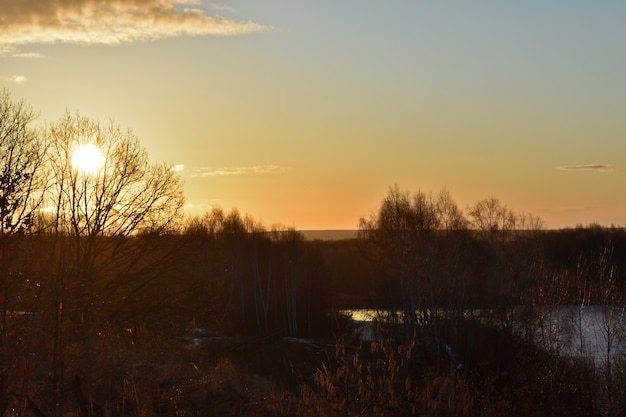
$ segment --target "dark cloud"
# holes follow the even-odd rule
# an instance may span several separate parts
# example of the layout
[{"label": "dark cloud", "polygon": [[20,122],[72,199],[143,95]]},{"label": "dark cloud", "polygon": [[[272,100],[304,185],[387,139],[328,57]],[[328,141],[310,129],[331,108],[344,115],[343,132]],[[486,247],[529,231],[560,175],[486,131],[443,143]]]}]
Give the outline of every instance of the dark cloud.
[{"label": "dark cloud", "polygon": [[587,171],[608,172],[612,172],[618,170],[613,165],[609,164],[584,164],[582,165],[574,165],[558,166],[557,169],[567,171]]}]

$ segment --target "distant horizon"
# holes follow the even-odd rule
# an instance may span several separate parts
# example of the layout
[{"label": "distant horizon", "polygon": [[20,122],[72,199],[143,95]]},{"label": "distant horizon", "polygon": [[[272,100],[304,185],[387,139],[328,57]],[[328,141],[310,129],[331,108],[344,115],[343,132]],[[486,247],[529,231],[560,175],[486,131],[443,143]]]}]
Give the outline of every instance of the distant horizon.
[{"label": "distant horizon", "polygon": [[[276,216],[272,217],[275,221],[267,222],[261,217],[256,217],[255,213],[235,207],[227,209],[219,205],[215,205],[212,207],[218,207],[222,209],[226,212],[233,210],[237,210],[242,214],[248,215],[265,226],[270,227],[277,225],[283,227],[289,227],[299,231],[344,231],[359,230],[359,222],[361,218],[368,218],[380,208],[380,202],[384,199],[384,194],[381,194],[375,204],[367,211],[353,221],[354,226],[346,226],[341,224],[333,225],[308,225],[301,227],[294,223],[280,221]],[[516,207],[510,206],[504,201],[500,201],[514,212],[518,214],[529,214],[538,217],[543,221],[543,230],[558,230],[596,225],[606,228],[622,228],[626,227],[626,221],[614,221],[610,219],[606,219],[600,220],[592,218],[581,220],[577,219],[572,214],[570,221],[564,221],[550,222],[544,217],[534,212],[519,210]],[[199,216],[212,210],[208,208],[202,212],[198,211],[192,215],[188,213],[186,215],[189,217]],[[458,205],[466,216],[465,212],[470,205],[469,203],[465,206]],[[420,189],[412,190],[404,189],[402,190],[411,193]],[[434,192],[434,190],[430,190],[427,192]]]},{"label": "distant horizon", "polygon": [[[357,238],[360,230],[356,229],[305,229],[307,230],[294,229],[303,234],[306,240],[337,240]],[[544,228],[543,231],[551,232],[552,231],[559,231],[574,230],[581,226],[585,229],[593,225],[591,224],[582,224],[569,227],[557,228]],[[612,227],[619,229],[626,229],[626,226],[611,226],[599,225],[604,229],[608,229]],[[469,229],[473,231],[477,229]]]}]

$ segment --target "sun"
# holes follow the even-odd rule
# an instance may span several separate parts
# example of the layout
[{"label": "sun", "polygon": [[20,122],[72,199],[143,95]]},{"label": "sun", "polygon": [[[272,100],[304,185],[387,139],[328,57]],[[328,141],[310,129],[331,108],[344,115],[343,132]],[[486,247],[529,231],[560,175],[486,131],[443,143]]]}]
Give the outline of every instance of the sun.
[{"label": "sun", "polygon": [[72,165],[79,171],[86,174],[93,174],[100,170],[104,166],[105,160],[103,153],[97,146],[92,143],[81,145],[74,150],[72,158]]}]

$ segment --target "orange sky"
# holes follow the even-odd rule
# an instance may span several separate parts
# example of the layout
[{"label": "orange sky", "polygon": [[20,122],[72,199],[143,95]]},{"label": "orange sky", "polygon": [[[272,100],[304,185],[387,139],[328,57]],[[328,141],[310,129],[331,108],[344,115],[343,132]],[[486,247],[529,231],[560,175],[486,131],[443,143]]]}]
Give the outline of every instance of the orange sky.
[{"label": "orange sky", "polygon": [[626,104],[626,3],[565,1],[506,4],[479,2],[385,2],[364,1],[320,2],[236,1],[220,3],[134,0],[122,3],[90,0],[12,2],[0,0],[0,84],[41,112],[40,121],[55,121],[68,109],[105,121],[112,119],[135,132],[153,159],[179,166],[186,185],[189,213],[199,213],[213,206],[236,207],[269,225],[280,223],[300,229],[354,229],[360,217],[370,215],[393,183],[407,190],[438,191],[445,186],[461,207],[493,195],[515,210],[540,215],[550,227],[572,226],[578,223],[626,224],[626,119],[623,114]]}]

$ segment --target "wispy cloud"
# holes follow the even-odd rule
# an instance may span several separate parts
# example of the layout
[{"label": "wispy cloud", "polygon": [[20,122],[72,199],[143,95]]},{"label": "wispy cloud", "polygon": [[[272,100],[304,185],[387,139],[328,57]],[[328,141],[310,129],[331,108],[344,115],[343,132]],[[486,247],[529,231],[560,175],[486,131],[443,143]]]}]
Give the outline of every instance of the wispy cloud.
[{"label": "wispy cloud", "polygon": [[236,9],[234,7],[226,5],[220,4],[212,4],[214,3],[210,4],[210,7],[212,10],[229,12],[230,13],[236,13]]},{"label": "wispy cloud", "polygon": [[242,167],[230,168],[219,168],[215,169],[211,168],[201,168],[193,170],[191,177],[194,178],[198,178],[220,176],[231,176],[254,175],[282,174],[290,171],[289,168],[272,165],[259,165],[255,166]]},{"label": "wispy cloud", "polygon": [[25,82],[27,81],[27,77],[23,75],[2,76],[0,74],[0,81],[4,81],[9,82],[20,84]]},{"label": "wispy cloud", "polygon": [[608,172],[612,172],[617,171],[616,167],[610,164],[585,164],[581,165],[568,165],[555,167],[559,170],[570,171],[585,171]]},{"label": "wispy cloud", "polygon": [[[4,43],[0,42],[0,56],[6,55],[11,53],[13,52],[15,48],[13,46],[6,44],[2,44]],[[1,22],[2,22],[1,18],[0,21]]]},{"label": "wispy cloud", "polygon": [[27,81],[27,77],[23,75],[13,75],[11,78],[12,81],[18,84],[25,83],[23,82]]},{"label": "wispy cloud", "polygon": [[0,0],[0,54],[11,53],[18,45],[60,43],[117,45],[127,43],[185,36],[226,35],[237,35],[267,30],[271,28],[251,21],[238,21],[207,15],[203,9],[186,6],[202,4],[197,0],[37,0],[22,1]]},{"label": "wispy cloud", "polygon": [[181,172],[185,170],[185,165],[183,164],[176,164],[172,166],[171,171],[176,172]]},{"label": "wispy cloud", "polygon": [[189,201],[185,203],[184,209],[186,214],[191,217],[196,216],[201,216],[209,212],[214,208],[222,206],[223,202],[221,199],[194,199],[194,202]]},{"label": "wispy cloud", "polygon": [[[40,53],[15,53],[11,55],[16,58],[35,59],[40,59],[45,57],[46,56]],[[1,51],[0,53],[1,55]]]}]

